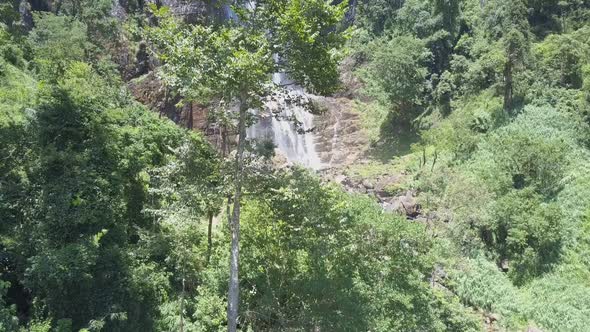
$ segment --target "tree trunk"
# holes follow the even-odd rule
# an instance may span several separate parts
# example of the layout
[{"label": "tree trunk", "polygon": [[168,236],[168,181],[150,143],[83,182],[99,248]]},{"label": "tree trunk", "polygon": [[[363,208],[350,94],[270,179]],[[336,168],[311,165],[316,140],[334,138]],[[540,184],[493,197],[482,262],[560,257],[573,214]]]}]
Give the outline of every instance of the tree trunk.
[{"label": "tree trunk", "polygon": [[194,111],[193,103],[191,101],[190,106],[190,110],[189,117],[187,125],[187,128],[192,130],[193,129],[194,117],[193,113]]},{"label": "tree trunk", "polygon": [[505,65],[504,72],[504,79],[505,83],[504,90],[504,104],[503,106],[504,110],[507,114],[511,114],[513,95],[513,88],[512,69],[513,65],[511,59],[508,59]]},{"label": "tree trunk", "polygon": [[227,139],[227,129],[226,125],[224,125],[221,127],[222,145],[221,147],[222,151],[222,157],[225,158],[226,156],[226,152],[228,144]]},{"label": "tree trunk", "polygon": [[233,213],[230,225],[231,238],[230,261],[230,273],[228,297],[228,307],[227,311],[228,323],[228,332],[237,332],[237,326],[239,299],[239,241],[240,231],[239,227],[240,217],[240,201],[242,190],[243,162],[244,164],[243,155],[246,141],[246,129],[245,124],[246,120],[247,104],[246,95],[242,93],[240,97],[240,103],[238,129],[239,134],[238,139],[238,144],[236,156],[235,180],[235,191],[233,205]]},{"label": "tree trunk", "polygon": [[[185,285],[185,280],[183,275],[182,283],[181,303],[180,304],[180,323],[179,330],[180,332],[184,332],[184,305]],[[184,275],[184,267],[183,269],[183,273]]]},{"label": "tree trunk", "polygon": [[208,242],[207,253],[207,264],[209,264],[211,255],[212,247],[212,230],[213,216],[214,216],[213,212],[209,212],[208,215],[208,229],[207,238]]}]

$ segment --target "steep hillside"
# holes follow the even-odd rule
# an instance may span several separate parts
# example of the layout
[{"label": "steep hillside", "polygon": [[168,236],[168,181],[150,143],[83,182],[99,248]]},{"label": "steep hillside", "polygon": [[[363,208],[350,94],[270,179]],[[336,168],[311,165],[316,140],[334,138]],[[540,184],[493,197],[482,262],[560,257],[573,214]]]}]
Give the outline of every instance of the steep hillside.
[{"label": "steep hillside", "polygon": [[326,1],[322,0],[276,0],[252,2],[181,0],[144,1],[134,0],[20,0],[0,3],[0,331],[585,331],[590,324],[590,27],[590,5],[587,1],[475,0]]}]

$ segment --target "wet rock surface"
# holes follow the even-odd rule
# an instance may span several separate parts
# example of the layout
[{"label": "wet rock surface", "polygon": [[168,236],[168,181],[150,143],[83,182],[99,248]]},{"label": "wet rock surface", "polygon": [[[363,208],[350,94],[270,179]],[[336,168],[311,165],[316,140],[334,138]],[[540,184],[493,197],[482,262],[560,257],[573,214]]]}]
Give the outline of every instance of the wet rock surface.
[{"label": "wet rock surface", "polygon": [[315,101],[324,112],[316,117],[314,121],[317,135],[316,144],[316,148],[319,152],[321,160],[327,166],[324,168],[342,168],[353,163],[358,161],[364,154],[368,146],[368,139],[362,130],[360,119],[360,114],[354,110],[353,101],[347,98],[339,97],[314,97]]}]

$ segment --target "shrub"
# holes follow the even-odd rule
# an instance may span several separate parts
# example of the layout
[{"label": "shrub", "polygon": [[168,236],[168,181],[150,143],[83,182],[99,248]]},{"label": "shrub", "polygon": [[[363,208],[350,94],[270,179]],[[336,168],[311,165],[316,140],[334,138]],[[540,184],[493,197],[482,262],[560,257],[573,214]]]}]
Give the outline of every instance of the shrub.
[{"label": "shrub", "polygon": [[425,64],[431,58],[431,54],[425,46],[425,42],[410,36],[399,36],[387,41],[378,41],[376,51],[367,69],[362,76],[367,83],[367,92],[383,102],[391,105],[405,117],[414,115],[415,107],[422,104],[423,94],[426,88],[425,81],[428,70]]},{"label": "shrub", "polygon": [[[579,126],[566,115],[548,107],[526,107],[514,122],[493,132],[479,147],[480,152],[474,157],[473,166],[474,170],[487,179],[490,186],[500,193],[505,192],[511,188],[520,189],[531,186],[537,192],[547,197],[552,197],[559,192],[563,185],[562,181],[569,163],[569,154],[575,151],[579,137]],[[507,181],[513,184],[509,187],[501,185]]]}]

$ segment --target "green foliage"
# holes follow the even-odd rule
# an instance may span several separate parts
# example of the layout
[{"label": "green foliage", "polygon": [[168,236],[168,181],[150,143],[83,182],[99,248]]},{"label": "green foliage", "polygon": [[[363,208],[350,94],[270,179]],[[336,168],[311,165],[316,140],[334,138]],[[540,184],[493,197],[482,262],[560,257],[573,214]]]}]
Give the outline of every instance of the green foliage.
[{"label": "green foliage", "polygon": [[373,60],[363,76],[368,78],[368,92],[386,103],[391,105],[404,116],[408,117],[415,113],[416,107],[422,104],[423,96],[426,87],[425,82],[427,71],[424,63],[430,59],[430,54],[421,40],[411,37],[402,36],[375,46],[376,52],[373,56]]},{"label": "green foliage", "polygon": [[[278,43],[281,47],[278,54],[285,61],[284,70],[290,73],[291,77],[310,90],[310,92],[325,94],[333,91],[337,85],[339,77],[338,66],[340,56],[336,48],[344,43],[344,35],[335,29],[342,20],[346,9],[347,1],[335,6],[325,1],[306,1],[296,0],[286,2],[283,15],[280,15],[276,34]],[[309,61],[310,57],[315,61]]]},{"label": "green foliage", "polygon": [[215,31],[208,27],[197,25],[185,30],[173,19],[169,17],[159,28],[151,30],[150,35],[163,53],[162,58],[165,62],[163,69],[168,84],[177,89],[188,99],[208,100],[215,94],[223,94],[230,98],[235,97],[243,88],[248,87],[254,93],[262,92],[264,82],[272,65],[267,43],[262,36],[246,36],[245,31],[237,29],[227,29],[220,31]]},{"label": "green foliage", "polygon": [[382,33],[395,23],[397,9],[398,10],[404,4],[403,0],[378,0],[374,1],[359,1],[357,19],[359,21],[358,25],[367,29],[373,33],[378,35]]},{"label": "green foliage", "polygon": [[9,27],[2,23],[0,23],[0,77],[3,77],[8,69],[6,65],[11,64],[20,68],[24,68],[26,63],[25,58],[25,54],[21,36],[10,32]]},{"label": "green foliage", "polygon": [[49,318],[48,320],[35,320],[30,323],[28,327],[27,331],[36,332],[50,332],[52,328],[52,322]]},{"label": "green foliage", "polygon": [[564,176],[569,161],[568,154],[575,152],[578,130],[578,125],[571,118],[551,108],[526,107],[522,114],[512,123],[494,132],[480,148],[481,160],[485,162],[484,167],[475,166],[482,175],[495,183],[503,183],[495,189],[499,191],[505,190],[507,185],[517,189],[530,186],[540,194],[550,197],[561,189],[560,183]]},{"label": "green foliage", "polygon": [[499,125],[502,120],[502,106],[500,98],[494,97],[488,90],[480,95],[462,101],[462,105],[458,108],[442,122],[433,116],[424,120],[424,124],[428,121],[438,124],[423,134],[424,141],[435,146],[440,150],[452,153],[455,158],[459,160],[466,160],[477,150],[478,146],[485,134]]},{"label": "green foliage", "polygon": [[[588,325],[590,230],[587,213],[590,204],[589,105],[588,5],[582,1],[360,0],[351,52],[364,86],[362,120],[377,148],[394,151],[373,161],[352,170],[358,176],[384,176],[403,171],[404,181],[385,190],[416,189],[429,226],[385,213],[370,199],[346,194],[299,169],[253,174],[246,181],[243,225],[241,326],[243,330],[272,330],[473,331],[482,329],[476,311],[499,314],[499,329],[518,330],[533,325],[545,330],[585,331]],[[106,51],[128,46],[128,41],[115,35],[125,25],[133,28],[133,42],[140,41],[142,27],[161,61],[161,78],[187,101],[210,101],[225,110],[238,98],[255,108],[267,92],[273,72],[285,72],[313,93],[331,93],[338,86],[340,46],[348,35],[341,23],[347,2],[266,0],[253,7],[234,7],[239,21],[189,25],[172,18],[169,8],[152,5],[154,16],[139,14],[140,0],[127,3],[137,15],[122,23],[111,17],[112,1],[65,0],[52,3],[51,13],[36,13],[34,29],[26,36],[14,2],[0,4],[0,240],[3,279],[0,283],[0,330],[54,331],[98,331],[179,330],[181,321],[185,332],[226,330],[228,234],[220,207],[228,192],[228,181],[217,155],[202,136],[183,131],[132,101],[121,79]],[[422,138],[409,155],[388,159],[406,152],[418,136],[408,139],[399,132],[410,123],[417,124]],[[210,244],[204,220],[215,215]]]},{"label": "green foliage", "polygon": [[540,326],[548,330],[556,330],[573,331],[585,329],[590,320],[583,309],[588,307],[588,296],[590,289],[586,281],[589,277],[587,271],[582,272],[574,271],[568,271],[566,267],[543,278],[536,280],[526,287],[526,294],[528,299],[526,309],[531,318]]},{"label": "green foliage", "polygon": [[[424,214],[445,222],[433,227],[457,248],[445,284],[456,292],[465,304],[499,315],[501,329],[516,330],[532,326],[550,330],[582,330],[586,320],[578,309],[585,306],[581,298],[575,298],[574,293],[586,294],[586,253],[588,235],[584,230],[587,199],[588,124],[587,63],[587,34],[588,5],[578,1],[438,1],[408,0],[401,4],[374,2],[381,11],[370,14],[362,11],[374,4],[361,4],[361,21],[357,24],[370,32],[355,35],[352,53],[368,91],[379,91],[368,95],[375,100],[387,100],[384,90],[373,89],[377,77],[385,72],[392,61],[375,61],[383,50],[373,46],[404,38],[418,38],[431,54],[429,62],[419,63],[417,53],[400,61],[409,68],[396,72],[385,86],[401,92],[399,85],[409,81],[406,74],[421,69],[426,93],[420,99],[422,114],[409,117],[420,127],[422,140],[412,150],[423,152],[424,159],[434,160],[431,167],[405,168],[411,178],[406,185],[417,185]],[[408,155],[403,158],[381,161],[392,168],[383,175],[396,174],[401,166],[416,156]],[[372,110],[371,125],[376,128],[392,120]],[[405,99],[397,94],[388,102],[394,105]],[[392,45],[385,50],[391,53],[406,48]],[[381,138],[400,137],[394,130]]]},{"label": "green foliage", "polygon": [[59,15],[74,17],[88,26],[90,34],[95,37],[102,38],[107,38],[116,31],[116,19],[111,16],[111,10],[113,3],[108,0],[62,0],[55,4],[54,12]]},{"label": "green foliage", "polygon": [[71,17],[65,16],[59,16],[48,13],[39,13],[35,15],[35,27],[29,35],[29,41],[33,49],[35,60],[40,72],[40,76],[45,79],[54,80],[64,73],[69,64],[74,61],[83,61],[87,55],[87,51],[90,46],[88,41],[87,32],[87,26]]},{"label": "green foliage", "polygon": [[545,41],[535,46],[535,52],[539,58],[537,61],[541,69],[548,76],[546,80],[549,84],[553,83],[557,83],[567,88],[580,88],[582,84],[582,66],[587,62],[587,54],[584,50],[586,46],[582,43],[568,35],[550,35],[543,40]]},{"label": "green foliage", "polygon": [[489,88],[498,86],[503,71],[506,58],[499,41],[489,41],[482,38],[475,38],[465,35],[459,41],[457,46],[463,52],[468,54],[453,54],[450,61],[450,65],[451,73],[449,77],[442,77],[443,82],[448,81],[448,84],[452,84],[453,89],[451,91],[453,97],[465,95],[472,95]]},{"label": "green foliage", "polygon": [[494,264],[487,261],[483,258],[478,258],[471,260],[467,260],[465,266],[457,272],[455,289],[459,296],[475,307],[501,314],[503,319],[501,323],[509,328],[514,329],[519,327],[522,323],[521,313],[523,310],[524,300],[518,290],[511,282],[506,275],[502,274]]},{"label": "green foliage", "polygon": [[0,330],[5,331],[13,331],[17,330],[18,323],[18,319],[16,315],[15,305],[8,305],[5,300],[6,293],[10,283],[0,280]]},{"label": "green foliage", "polygon": [[425,330],[476,330],[478,324],[468,318],[460,319],[466,313],[452,304],[443,294],[434,295],[426,282],[431,266],[429,253],[430,244],[422,226],[408,223],[393,215],[383,214],[373,202],[358,196],[348,197],[333,187],[322,187],[317,180],[296,169],[293,174],[281,175],[261,199],[249,200],[244,208],[243,231],[243,248],[244,284],[249,285],[242,301],[245,314],[244,323],[254,329],[306,330],[313,328],[336,330],[351,330],[368,329],[382,331]]},{"label": "green foliage", "polygon": [[434,0],[433,3],[434,10],[434,14],[439,16],[439,20],[440,20],[443,27],[451,36],[455,36],[458,32],[459,28],[458,24],[460,20],[460,5],[461,1],[457,0]]},{"label": "green foliage", "polygon": [[11,4],[10,2],[0,4],[0,22],[9,27],[12,27],[20,18],[18,13],[14,5],[14,0]]},{"label": "green foliage", "polygon": [[[207,184],[217,162],[212,151],[202,138],[186,133],[129,101],[118,87],[111,86],[96,73],[90,65],[71,61],[54,84],[47,84],[41,89],[39,104],[30,105],[38,110],[24,112],[25,102],[35,103],[35,89],[12,90],[4,99],[0,136],[10,144],[2,144],[9,157],[0,166],[8,171],[1,178],[0,194],[3,198],[0,210],[4,221],[2,243],[16,257],[25,257],[15,261],[17,268],[9,272],[16,275],[33,294],[38,312],[38,319],[51,318],[46,325],[64,329],[69,320],[73,329],[86,327],[90,330],[106,329],[114,331],[150,329],[157,317],[159,305],[167,301],[173,279],[170,272],[183,267],[179,262],[183,252],[173,253],[170,247],[162,253],[173,258],[165,265],[161,257],[135,255],[135,251],[143,252],[142,246],[152,244],[137,241],[138,233],[150,231],[153,236],[172,239],[178,249],[187,245],[186,231],[154,226],[143,212],[148,203],[148,179],[144,175],[176,158],[174,151],[184,145],[189,152],[182,160],[186,167],[197,171],[193,177],[175,177],[168,180],[177,188],[179,181],[191,181],[196,188],[214,188]],[[21,85],[32,79],[10,66],[10,77],[18,77]],[[187,203],[210,207],[214,204],[210,199],[199,196]],[[194,210],[190,217],[203,215],[202,210]]]},{"label": "green foliage", "polygon": [[399,10],[398,17],[394,24],[395,30],[407,35],[413,35],[419,38],[424,39],[434,34],[437,31],[436,22],[433,17],[431,1],[409,0],[404,2],[403,7]]},{"label": "green foliage", "polygon": [[494,264],[487,262],[483,257],[467,260],[465,265],[457,272],[455,290],[458,294],[472,305],[490,312],[500,313],[500,324],[508,330],[515,330],[527,325],[552,330],[576,331],[584,328],[585,324],[588,324],[588,318],[583,309],[587,307],[587,297],[582,294],[588,294],[589,288],[585,281],[587,277],[587,271],[579,272],[566,267],[538,279],[523,288],[514,287],[506,275],[500,272]]},{"label": "green foliage", "polygon": [[511,274],[518,283],[528,279],[545,271],[550,264],[554,263],[561,253],[562,242],[564,235],[564,226],[562,218],[563,212],[556,203],[544,203],[538,195],[533,194],[530,190],[525,190],[511,192],[497,200],[493,209],[492,224],[479,228],[485,243],[496,250],[502,259],[509,259],[511,266]]},{"label": "green foliage", "polygon": [[[273,70],[284,70],[300,83],[313,91],[323,93],[331,91],[336,84],[338,76],[337,65],[339,58],[335,48],[345,42],[342,34],[332,29],[344,15],[345,4],[332,6],[324,1],[272,1],[262,4],[253,11],[243,9],[238,12],[243,19],[252,22],[249,26],[224,26],[215,28],[201,25],[185,26],[172,17],[166,8],[151,8],[162,21],[157,28],[148,29],[147,35],[157,46],[159,55],[165,63],[163,67],[164,77],[168,84],[178,90],[188,99],[210,99],[213,95],[222,96],[229,102],[241,94],[259,95],[263,92]],[[272,57],[273,53],[278,55],[281,61],[275,64]],[[315,61],[308,61],[311,55]],[[269,43],[267,35],[272,38]]]}]

